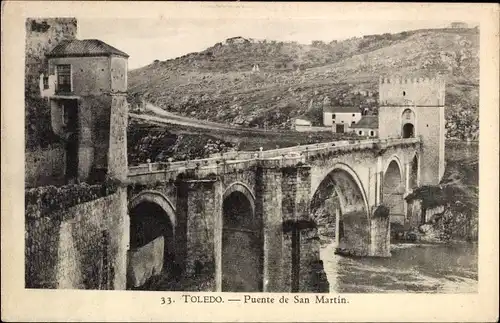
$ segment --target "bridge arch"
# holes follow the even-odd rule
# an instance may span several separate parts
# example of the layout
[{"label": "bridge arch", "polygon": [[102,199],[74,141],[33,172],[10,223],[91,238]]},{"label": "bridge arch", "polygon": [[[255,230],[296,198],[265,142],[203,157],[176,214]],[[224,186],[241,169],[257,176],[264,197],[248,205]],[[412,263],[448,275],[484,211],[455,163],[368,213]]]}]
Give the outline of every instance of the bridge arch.
[{"label": "bridge arch", "polygon": [[225,190],[223,194],[223,202],[231,193],[235,192],[239,192],[245,196],[247,196],[246,197],[250,203],[251,208],[254,215],[255,209],[255,196],[249,187],[245,184],[241,182],[234,182],[228,186]]},{"label": "bridge arch", "polygon": [[[128,251],[127,272],[127,288],[131,289],[150,290],[166,290],[173,288],[173,284],[176,280],[177,268],[175,264],[175,227],[176,223],[175,208],[166,196],[157,191],[143,191],[131,199],[129,203],[130,232],[129,239],[130,247]],[[160,287],[159,281],[163,281]]]},{"label": "bridge arch", "polygon": [[321,243],[326,244],[334,243],[338,252],[347,254],[360,255],[366,255],[369,253],[370,239],[370,221],[368,204],[364,188],[359,178],[352,168],[345,164],[339,163],[331,168],[327,174],[322,180],[313,194],[310,210],[311,216],[318,229],[318,233]]},{"label": "bridge arch", "polygon": [[262,224],[255,211],[255,196],[245,183],[235,182],[226,188],[223,194],[222,207],[222,249],[221,253],[222,275],[222,285],[221,287],[223,292],[261,292],[263,289],[263,245]]},{"label": "bridge arch", "polygon": [[162,209],[169,218],[172,224],[174,229],[176,224],[176,211],[174,206],[166,196],[160,192],[152,190],[145,190],[131,198],[128,208],[131,210],[140,204],[144,202],[148,202],[156,204],[162,208]]},{"label": "bridge arch", "polygon": [[384,177],[387,172],[389,167],[393,162],[397,164],[399,173],[402,180],[404,177],[404,173],[401,161],[398,155],[394,154],[387,159],[385,164],[384,167]]},{"label": "bridge arch", "polygon": [[404,199],[405,187],[405,182],[404,175],[399,158],[395,157],[389,159],[386,167],[384,173],[382,187],[382,201],[389,209],[391,228],[392,233],[403,230],[405,223],[406,216],[405,215],[405,203]]}]

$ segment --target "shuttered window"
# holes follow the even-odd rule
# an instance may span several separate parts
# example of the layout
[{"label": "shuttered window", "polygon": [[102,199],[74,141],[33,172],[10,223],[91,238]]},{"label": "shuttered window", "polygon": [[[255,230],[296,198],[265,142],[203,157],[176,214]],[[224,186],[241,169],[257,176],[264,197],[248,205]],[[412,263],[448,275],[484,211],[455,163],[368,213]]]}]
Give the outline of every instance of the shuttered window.
[{"label": "shuttered window", "polygon": [[69,65],[57,65],[57,83],[58,85],[57,90],[60,92],[71,92],[71,65],[67,64]]}]

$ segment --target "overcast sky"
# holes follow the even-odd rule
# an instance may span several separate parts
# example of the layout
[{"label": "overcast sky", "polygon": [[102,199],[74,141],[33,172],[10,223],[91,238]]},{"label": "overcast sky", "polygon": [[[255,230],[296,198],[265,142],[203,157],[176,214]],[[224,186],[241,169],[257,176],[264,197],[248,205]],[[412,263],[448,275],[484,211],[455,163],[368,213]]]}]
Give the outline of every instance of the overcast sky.
[{"label": "overcast sky", "polygon": [[320,40],[328,42],[332,40],[338,40],[370,34],[392,33],[423,28],[438,28],[448,26],[451,21],[428,21],[416,20],[410,21],[350,20],[346,21],[321,18],[262,18],[227,17],[221,18],[177,18],[158,16],[158,18],[125,18],[121,19],[97,18],[78,18],[78,38],[83,39],[98,38],[129,54],[129,68],[132,69],[149,64],[156,59],[163,60],[179,57],[185,54],[203,50],[230,37],[241,36],[247,38],[263,39],[285,41],[296,41],[300,43],[308,44],[313,40]]}]

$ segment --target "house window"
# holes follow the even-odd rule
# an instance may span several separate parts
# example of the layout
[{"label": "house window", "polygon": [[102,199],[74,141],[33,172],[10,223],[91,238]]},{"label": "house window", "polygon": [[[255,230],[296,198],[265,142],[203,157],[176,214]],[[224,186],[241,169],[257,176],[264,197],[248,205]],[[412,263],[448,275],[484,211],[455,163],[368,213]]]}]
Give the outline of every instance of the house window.
[{"label": "house window", "polygon": [[352,121],[352,124],[355,124],[355,121]]},{"label": "house window", "polygon": [[332,118],[335,119],[335,114],[332,114]]},{"label": "house window", "polygon": [[355,117],[355,114],[352,114],[352,117]]},{"label": "house window", "polygon": [[370,131],[370,136],[374,136],[374,131]]},{"label": "house window", "polygon": [[358,134],[361,135],[364,133],[362,131],[358,131]]},{"label": "house window", "polygon": [[43,86],[44,90],[49,89],[49,77],[47,76],[43,76]]},{"label": "house window", "polygon": [[72,91],[71,78],[71,65],[67,64],[68,65],[57,65],[57,90],[60,92],[70,92]]}]

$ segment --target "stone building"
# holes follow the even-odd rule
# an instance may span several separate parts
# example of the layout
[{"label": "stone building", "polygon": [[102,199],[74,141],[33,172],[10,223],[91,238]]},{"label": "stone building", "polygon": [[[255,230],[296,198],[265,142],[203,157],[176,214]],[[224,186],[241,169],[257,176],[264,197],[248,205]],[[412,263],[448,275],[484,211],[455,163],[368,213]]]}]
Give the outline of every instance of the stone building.
[{"label": "stone building", "polygon": [[378,131],[379,123],[378,116],[377,116],[366,115],[361,118],[359,122],[351,126],[351,130],[359,135],[359,136],[374,137],[378,136]]},{"label": "stone building", "polygon": [[464,22],[452,22],[450,25],[451,28],[461,29],[462,28],[468,28],[468,24]]},{"label": "stone building", "polygon": [[68,181],[96,179],[101,179],[109,172],[123,176],[126,172],[127,160],[126,152],[120,143],[126,136],[126,122],[123,117],[126,113],[127,65],[127,54],[97,39],[81,40],[62,41],[47,54],[48,62],[48,75],[41,74],[39,84],[42,97],[48,98],[51,114],[52,130],[66,142],[66,167],[65,174]]},{"label": "stone building", "polygon": [[300,117],[299,115],[299,117],[295,119],[295,130],[298,131],[308,131],[311,129],[312,125],[311,121],[308,120],[304,117]]},{"label": "stone building", "polygon": [[355,124],[360,120],[362,115],[360,110],[355,107],[337,107],[325,106],[323,109],[323,122],[324,126],[332,126],[333,132],[340,133],[349,132],[351,126]]}]

